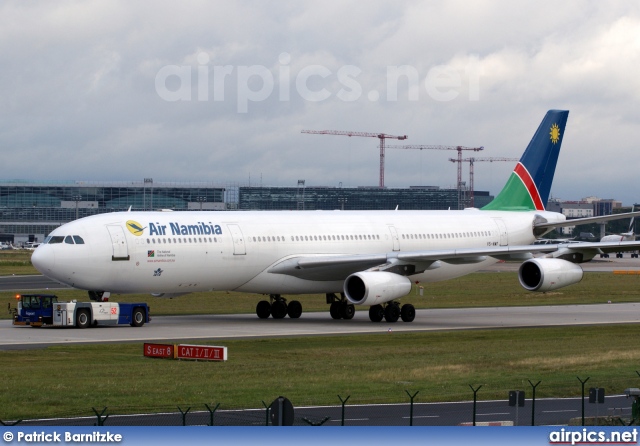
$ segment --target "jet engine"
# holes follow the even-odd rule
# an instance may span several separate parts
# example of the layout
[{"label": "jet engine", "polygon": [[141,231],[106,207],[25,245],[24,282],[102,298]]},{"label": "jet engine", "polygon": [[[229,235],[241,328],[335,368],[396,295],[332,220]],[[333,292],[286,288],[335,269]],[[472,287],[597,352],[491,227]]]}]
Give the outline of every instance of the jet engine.
[{"label": "jet engine", "polygon": [[518,273],[520,284],[529,291],[534,291],[543,292],[557,289],[580,282],[583,276],[583,269],[578,265],[565,260],[553,258],[538,258],[525,261],[520,267]]},{"label": "jet engine", "polygon": [[344,292],[348,300],[352,303],[358,305],[375,305],[384,303],[409,294],[411,287],[411,282],[407,277],[393,273],[381,271],[365,271],[352,274],[346,280],[344,284]]}]

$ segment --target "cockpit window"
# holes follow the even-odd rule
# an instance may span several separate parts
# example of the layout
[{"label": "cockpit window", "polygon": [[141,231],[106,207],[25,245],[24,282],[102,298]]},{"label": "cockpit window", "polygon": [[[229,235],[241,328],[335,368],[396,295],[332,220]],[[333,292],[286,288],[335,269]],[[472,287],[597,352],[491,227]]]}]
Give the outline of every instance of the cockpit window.
[{"label": "cockpit window", "polygon": [[63,242],[65,237],[63,236],[51,236],[48,242],[50,244],[58,244]]},{"label": "cockpit window", "polygon": [[78,235],[74,235],[73,238],[76,244],[84,244],[84,240]]},{"label": "cockpit window", "polygon": [[70,236],[66,236],[64,240],[65,243],[68,244],[74,244],[73,238]]}]

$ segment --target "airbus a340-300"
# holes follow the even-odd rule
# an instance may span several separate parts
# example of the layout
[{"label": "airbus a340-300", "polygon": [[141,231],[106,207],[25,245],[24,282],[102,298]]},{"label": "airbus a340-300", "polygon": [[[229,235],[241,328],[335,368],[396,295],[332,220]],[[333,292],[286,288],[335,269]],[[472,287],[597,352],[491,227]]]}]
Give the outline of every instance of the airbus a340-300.
[{"label": "airbus a340-300", "polygon": [[[412,284],[445,280],[471,273],[500,260],[520,260],[519,281],[529,291],[549,291],[579,282],[584,274],[579,264],[601,253],[639,249],[640,242],[580,243],[531,246],[533,242],[556,227],[623,218],[619,215],[566,221],[564,215],[545,210],[569,111],[552,110],[547,113],[504,187],[493,202],[481,209],[429,211],[396,211],[178,212],[117,212],[86,217],[63,225],[53,231],[32,255],[32,263],[45,276],[76,288],[88,290],[91,297],[98,299],[108,293],[150,293],[156,296],[175,296],[198,291],[227,290],[269,295],[257,304],[256,313],[261,318],[301,317],[302,307],[298,300],[287,301],[283,295],[324,293],[334,319],[352,319],[356,305],[368,306],[371,321],[413,321],[416,309],[410,304],[399,305],[398,299],[409,294]],[[542,256],[533,258],[532,252],[543,252]]]}]

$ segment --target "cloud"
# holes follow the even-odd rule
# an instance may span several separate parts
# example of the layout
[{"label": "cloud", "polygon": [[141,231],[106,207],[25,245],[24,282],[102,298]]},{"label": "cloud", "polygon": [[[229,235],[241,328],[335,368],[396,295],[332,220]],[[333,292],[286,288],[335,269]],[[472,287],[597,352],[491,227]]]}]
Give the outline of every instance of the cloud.
[{"label": "cloud", "polygon": [[[0,138],[8,177],[44,180],[51,179],[132,180],[152,176],[155,181],[199,181],[242,182],[262,176],[263,184],[293,186],[302,178],[310,185],[374,185],[378,183],[378,139],[300,134],[301,129],[331,129],[409,135],[406,143],[485,146],[484,156],[519,157],[547,109],[560,108],[571,111],[552,193],[570,200],[593,194],[617,198],[630,204],[638,187],[633,161],[640,124],[636,110],[640,92],[639,6],[626,2],[540,2],[533,4],[494,2],[326,2],[135,2],[113,1],[36,3],[12,1],[0,5],[0,89],[4,106],[0,111]],[[453,152],[387,150],[385,178],[387,186],[431,185],[454,186],[456,166],[447,160]],[[476,188],[498,192],[512,167],[507,162],[476,167]],[[187,100],[167,101],[157,92],[157,76],[167,66],[187,70],[190,83],[175,75],[162,79],[168,91],[185,91]]]}]

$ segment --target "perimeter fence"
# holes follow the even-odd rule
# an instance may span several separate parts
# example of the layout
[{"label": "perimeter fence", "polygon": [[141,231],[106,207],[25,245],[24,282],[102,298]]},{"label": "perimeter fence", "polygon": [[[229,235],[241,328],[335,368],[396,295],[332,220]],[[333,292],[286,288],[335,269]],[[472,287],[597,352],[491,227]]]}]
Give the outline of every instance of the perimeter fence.
[{"label": "perimeter fence", "polygon": [[372,398],[364,398],[359,401],[357,396],[345,395],[335,395],[336,405],[295,404],[284,397],[277,397],[272,401],[260,401],[255,408],[239,408],[219,402],[184,404],[152,407],[132,406],[94,407],[48,417],[11,420],[0,420],[2,425],[39,426],[53,425],[58,426],[246,426],[282,425],[331,426],[349,425],[356,426],[431,426],[476,425],[599,425],[619,426],[639,424],[640,398],[640,388],[626,388],[613,395],[605,395],[606,389],[587,385],[588,379],[579,379],[578,396],[567,398],[537,398],[535,393],[541,382],[528,381],[528,389],[519,389],[499,391],[506,397],[501,399],[481,399],[484,389],[482,385],[468,385],[468,400],[453,402],[420,402],[426,396],[418,390],[404,390],[403,403],[371,403]]}]

